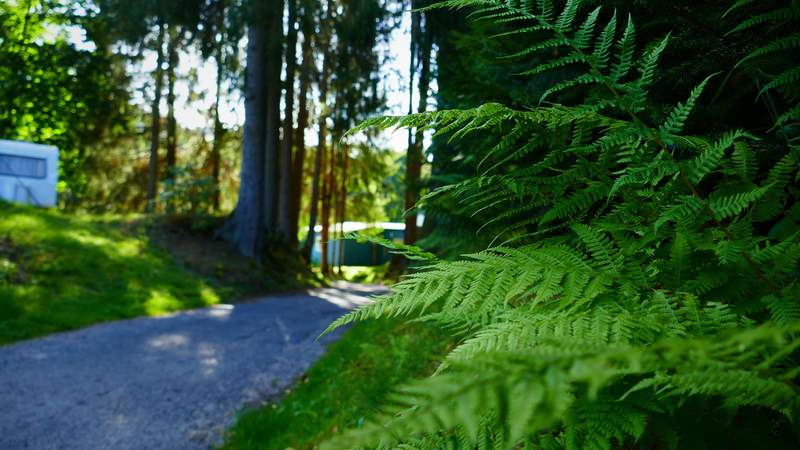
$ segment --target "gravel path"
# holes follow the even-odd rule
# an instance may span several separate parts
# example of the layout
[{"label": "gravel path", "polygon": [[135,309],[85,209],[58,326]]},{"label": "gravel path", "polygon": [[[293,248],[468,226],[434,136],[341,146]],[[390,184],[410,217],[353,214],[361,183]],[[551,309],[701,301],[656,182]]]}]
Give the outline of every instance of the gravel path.
[{"label": "gravel path", "polygon": [[278,395],[323,354],[325,345],[336,339],[337,333],[315,340],[328,324],[347,310],[365,302],[368,295],[380,292],[382,288],[342,283],[334,287],[272,297],[246,304],[224,305],[157,318],[142,318],[99,325],[73,332],[59,334],[0,348],[0,449],[18,450],[27,449],[204,449],[220,441],[224,428],[230,425],[241,408]]}]

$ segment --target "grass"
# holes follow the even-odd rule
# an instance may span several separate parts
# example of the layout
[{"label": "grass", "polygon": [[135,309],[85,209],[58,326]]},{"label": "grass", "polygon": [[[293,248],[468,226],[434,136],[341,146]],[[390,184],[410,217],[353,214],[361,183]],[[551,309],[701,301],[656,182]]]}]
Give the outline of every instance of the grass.
[{"label": "grass", "polygon": [[370,321],[357,324],[329,348],[327,352],[281,401],[245,412],[233,427],[223,448],[229,450],[257,449],[261,450],[310,449],[320,442],[342,430],[360,425],[379,409],[392,389],[402,383],[431,373],[451,343],[445,334],[428,325],[383,321]]},{"label": "grass", "polygon": [[78,328],[100,322],[146,315],[151,316],[218,303],[221,299],[216,289],[201,278],[178,266],[168,254],[155,248],[145,239],[127,234],[111,220],[85,215],[66,215],[50,210],[0,203],[0,345],[56,332]]}]

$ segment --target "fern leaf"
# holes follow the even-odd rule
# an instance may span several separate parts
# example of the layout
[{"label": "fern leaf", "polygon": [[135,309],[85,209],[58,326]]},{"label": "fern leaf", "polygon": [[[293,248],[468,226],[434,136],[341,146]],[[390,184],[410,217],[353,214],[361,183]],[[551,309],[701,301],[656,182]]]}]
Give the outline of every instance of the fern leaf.
[{"label": "fern leaf", "polygon": [[618,50],[619,58],[617,62],[611,69],[611,77],[614,81],[618,82],[629,73],[633,66],[633,58],[635,46],[635,29],[632,17],[629,15],[624,33],[618,44]]},{"label": "fern leaf", "polygon": [[694,108],[697,101],[709,80],[717,74],[712,74],[704,79],[701,83],[692,90],[685,104],[678,104],[669,115],[663,124],[659,127],[659,131],[665,134],[679,134],[682,130],[689,115]]},{"label": "fern leaf", "polygon": [[589,47],[594,34],[594,30],[601,8],[602,7],[597,7],[588,15],[576,34],[574,40],[576,47],[580,49],[585,49]]},{"label": "fern leaf", "polygon": [[708,204],[711,210],[717,219],[721,220],[732,217],[740,213],[764,195],[771,187],[771,184],[764,187],[759,187],[746,192],[731,195],[723,196],[710,200]]},{"label": "fern leaf", "polygon": [[613,43],[616,32],[617,20],[617,14],[615,10],[614,13],[609,21],[604,28],[598,40],[597,40],[593,54],[595,64],[598,69],[602,69],[606,67],[609,61],[611,47]]}]

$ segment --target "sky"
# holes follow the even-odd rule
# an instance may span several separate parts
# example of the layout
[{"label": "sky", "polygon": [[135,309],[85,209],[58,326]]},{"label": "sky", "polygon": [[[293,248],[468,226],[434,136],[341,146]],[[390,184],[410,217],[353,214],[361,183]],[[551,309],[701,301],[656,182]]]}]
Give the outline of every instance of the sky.
[{"label": "sky", "polygon": [[[214,101],[216,85],[216,69],[213,61],[204,61],[196,51],[181,52],[176,85],[176,119],[183,128],[204,129],[211,131],[211,117],[209,113]],[[388,52],[389,62],[381,68],[381,75],[385,81],[387,93],[387,114],[405,114],[408,109],[408,77],[410,34],[410,22],[409,13],[405,12],[400,26],[394,30],[390,37],[388,48],[382,48],[377,51]],[[135,65],[131,64],[128,69],[133,75],[133,101],[149,110],[152,96],[152,74],[156,65],[156,56],[154,52],[146,52],[142,61]],[[228,126],[237,126],[242,124],[244,119],[244,101],[240,92],[235,91],[224,97],[221,109],[221,120]],[[376,140],[379,144],[397,151],[405,151],[407,144],[407,132],[403,130],[393,132],[385,132]],[[317,139],[316,132],[312,129],[308,129],[306,141],[309,146],[316,145]],[[77,44],[82,40],[82,36],[76,35],[70,39]],[[189,81],[188,74],[192,71],[196,72],[195,81]],[[166,105],[162,103],[162,111],[166,111]],[[415,94],[414,105],[419,97]],[[244,56],[244,46],[240,54]]]}]

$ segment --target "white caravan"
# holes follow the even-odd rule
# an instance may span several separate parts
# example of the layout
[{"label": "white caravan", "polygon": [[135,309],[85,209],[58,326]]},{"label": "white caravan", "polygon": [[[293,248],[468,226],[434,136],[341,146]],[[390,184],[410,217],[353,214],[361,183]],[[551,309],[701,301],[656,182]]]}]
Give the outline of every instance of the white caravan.
[{"label": "white caravan", "polygon": [[58,178],[58,148],[51,146],[18,141],[0,140],[0,198],[9,201],[29,204],[43,207],[56,205],[56,190]]}]

